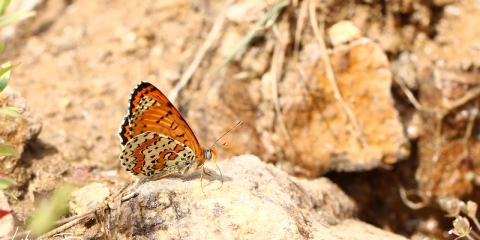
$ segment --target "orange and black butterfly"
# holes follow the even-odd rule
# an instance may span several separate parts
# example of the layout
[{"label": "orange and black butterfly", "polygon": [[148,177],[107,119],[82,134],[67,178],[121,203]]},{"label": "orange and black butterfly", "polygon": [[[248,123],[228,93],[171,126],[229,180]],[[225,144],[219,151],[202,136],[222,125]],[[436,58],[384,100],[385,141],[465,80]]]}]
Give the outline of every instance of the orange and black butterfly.
[{"label": "orange and black butterfly", "polygon": [[174,173],[189,174],[202,168],[202,177],[205,172],[204,167],[205,160],[211,160],[216,158],[216,152],[215,148],[206,149],[202,148],[193,132],[185,120],[178,111],[161,91],[151,84],[147,82],[140,82],[132,92],[129,101],[129,105],[128,112],[124,119],[119,132],[123,149],[119,157],[122,165],[127,171],[139,177],[158,179]]}]

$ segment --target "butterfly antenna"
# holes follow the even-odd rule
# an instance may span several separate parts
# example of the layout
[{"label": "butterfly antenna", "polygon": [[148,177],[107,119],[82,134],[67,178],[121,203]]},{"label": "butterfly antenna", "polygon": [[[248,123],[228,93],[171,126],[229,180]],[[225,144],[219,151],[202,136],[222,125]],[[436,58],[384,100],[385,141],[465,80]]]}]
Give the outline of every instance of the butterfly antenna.
[{"label": "butterfly antenna", "polygon": [[[211,149],[216,145],[219,140],[220,140],[227,134],[233,130],[240,125],[243,124],[243,121],[239,121],[236,125],[226,132],[214,142],[210,149]],[[222,183],[223,185],[223,182]]]},{"label": "butterfly antenna", "polygon": [[[239,121],[236,125],[226,132],[213,143],[210,149],[211,150],[217,143],[220,139],[221,139],[227,134],[243,123],[242,121]],[[223,179],[223,175],[217,163],[215,162],[214,162],[218,169],[220,173],[221,177],[221,186],[215,190],[217,190],[220,189],[223,185],[224,181]],[[204,171],[202,167],[202,169],[202,177]],[[222,145],[228,145],[226,143]],[[202,190],[203,192],[203,188],[202,186]]]}]

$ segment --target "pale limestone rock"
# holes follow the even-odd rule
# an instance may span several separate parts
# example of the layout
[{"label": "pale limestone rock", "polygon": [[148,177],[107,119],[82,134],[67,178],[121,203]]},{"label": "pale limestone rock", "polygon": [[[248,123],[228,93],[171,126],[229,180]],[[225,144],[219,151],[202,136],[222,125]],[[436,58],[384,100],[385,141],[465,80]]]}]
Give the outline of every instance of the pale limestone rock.
[{"label": "pale limestone rock", "polygon": [[[300,180],[287,174],[270,164],[266,164],[254,156],[246,155],[217,163],[222,172],[224,183],[219,190],[221,176],[213,164],[207,164],[208,172],[213,176],[203,179],[205,195],[200,187],[199,173],[184,177],[174,176],[138,185],[133,189],[140,195],[120,204],[117,198],[109,206],[108,216],[104,223],[110,231],[108,235],[114,239],[282,239],[404,239],[403,237],[387,232],[354,219],[356,205],[337,186],[325,178],[310,180]],[[76,235],[100,236],[99,228],[90,226],[87,230],[79,226],[74,230]],[[132,192],[130,187],[126,193]]]},{"label": "pale limestone rock", "polygon": [[361,36],[360,30],[350,21],[339,21],[333,25],[327,30],[328,36],[329,36],[331,41],[334,46],[337,46],[351,42],[360,38]]},{"label": "pale limestone rock", "polygon": [[92,183],[72,193],[69,197],[69,203],[70,211],[75,214],[79,215],[87,212],[93,209],[105,200],[110,194],[109,189],[104,185],[100,183]]}]

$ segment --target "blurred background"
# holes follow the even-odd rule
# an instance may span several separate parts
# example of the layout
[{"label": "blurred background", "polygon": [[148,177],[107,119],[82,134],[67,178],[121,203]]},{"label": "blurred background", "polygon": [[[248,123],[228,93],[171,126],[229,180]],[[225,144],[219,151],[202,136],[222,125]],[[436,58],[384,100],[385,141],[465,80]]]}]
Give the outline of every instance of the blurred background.
[{"label": "blurred background", "polygon": [[360,220],[413,239],[454,239],[449,233],[454,218],[446,216],[444,202],[455,204],[455,199],[478,202],[480,132],[478,116],[480,84],[480,0],[317,1],[313,0],[269,1],[150,0],[146,1],[75,1],[13,0],[7,12],[36,10],[36,16],[1,28],[0,35],[6,46],[0,62],[22,63],[12,71],[9,87],[25,100],[21,104],[16,96],[1,104],[21,105],[29,125],[26,129],[15,130],[18,123],[3,118],[3,139],[15,145],[21,156],[4,158],[0,165],[0,172],[19,183],[10,190],[20,201],[9,200],[16,223],[23,224],[31,212],[37,195],[48,195],[62,181],[83,185],[93,182],[102,182],[117,188],[130,178],[119,165],[120,148],[118,130],[127,110],[129,94],[139,81],[149,81],[166,94],[187,120],[201,143],[207,147],[241,119],[245,124],[221,140],[230,144],[220,149],[220,161],[235,155],[253,154],[296,177],[315,178],[326,175],[341,187],[358,204]]}]

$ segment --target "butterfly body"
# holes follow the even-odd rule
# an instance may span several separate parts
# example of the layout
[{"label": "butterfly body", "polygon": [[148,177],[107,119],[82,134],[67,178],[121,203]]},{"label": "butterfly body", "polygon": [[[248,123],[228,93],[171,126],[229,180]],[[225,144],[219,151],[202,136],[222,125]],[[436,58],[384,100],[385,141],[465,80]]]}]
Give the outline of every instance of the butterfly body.
[{"label": "butterfly body", "polygon": [[129,102],[129,109],[120,128],[120,132],[121,144],[123,149],[119,157],[122,165],[128,172],[139,177],[157,179],[173,173],[189,174],[201,169],[204,174],[204,161],[213,159],[217,156],[215,149],[205,149],[200,146],[192,130],[176,108],[172,104],[161,91],[151,84],[146,82],[140,82],[132,92]]}]

